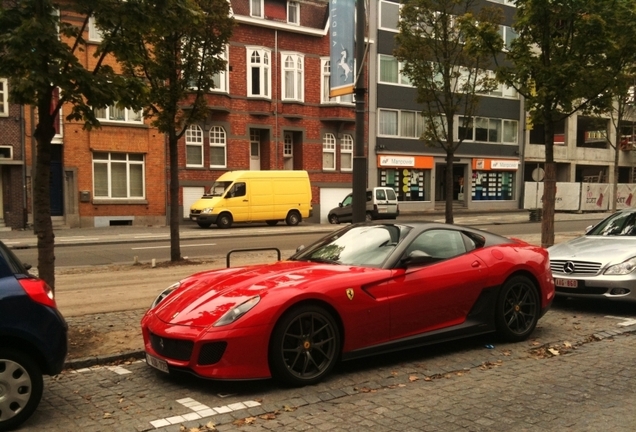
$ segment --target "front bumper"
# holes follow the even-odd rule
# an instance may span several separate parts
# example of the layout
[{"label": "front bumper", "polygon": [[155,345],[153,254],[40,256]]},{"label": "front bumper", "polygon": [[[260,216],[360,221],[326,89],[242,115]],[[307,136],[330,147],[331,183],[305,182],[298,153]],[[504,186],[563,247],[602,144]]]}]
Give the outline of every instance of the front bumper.
[{"label": "front bumper", "polygon": [[190,213],[189,218],[193,221],[199,223],[206,223],[215,224],[217,220],[218,215],[214,214],[196,214]]},{"label": "front bumper", "polygon": [[[577,277],[561,275],[557,273],[553,273],[555,280],[556,290],[556,294],[560,296],[583,298],[603,298],[611,300],[615,300],[636,302],[636,278],[634,275],[614,276],[608,276],[602,275],[595,277]],[[568,287],[557,285],[560,283],[571,285],[577,285]]]},{"label": "front bumper", "polygon": [[229,380],[262,379],[271,377],[268,362],[268,350],[270,329],[266,326],[261,326],[242,328],[198,328],[166,324],[151,313],[142,318],[142,331],[146,353],[165,361],[169,371],[185,371],[209,379]]}]

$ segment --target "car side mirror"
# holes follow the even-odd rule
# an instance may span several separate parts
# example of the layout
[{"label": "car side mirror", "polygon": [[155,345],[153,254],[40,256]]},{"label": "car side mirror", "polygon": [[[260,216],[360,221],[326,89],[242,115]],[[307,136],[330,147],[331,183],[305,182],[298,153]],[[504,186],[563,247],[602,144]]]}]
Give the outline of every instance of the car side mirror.
[{"label": "car side mirror", "polygon": [[585,233],[587,234],[591,229],[592,231],[592,227],[593,229],[595,225],[591,225],[585,228]]},{"label": "car side mirror", "polygon": [[340,209],[341,208],[343,207],[343,203],[341,201],[339,204]]},{"label": "car side mirror", "polygon": [[296,252],[299,252],[305,248],[305,246],[304,245],[300,245],[296,248]]},{"label": "car side mirror", "polygon": [[28,271],[29,270],[32,268],[32,265],[27,263],[23,263],[24,268]]},{"label": "car side mirror", "polygon": [[401,260],[402,264],[407,267],[413,266],[424,265],[429,264],[436,261],[437,259],[424,252],[420,250],[414,250]]}]

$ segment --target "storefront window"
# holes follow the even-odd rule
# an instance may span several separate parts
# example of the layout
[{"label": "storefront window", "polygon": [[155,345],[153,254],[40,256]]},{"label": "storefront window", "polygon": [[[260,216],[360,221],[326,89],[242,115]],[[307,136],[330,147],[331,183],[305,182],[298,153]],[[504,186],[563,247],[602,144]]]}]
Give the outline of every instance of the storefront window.
[{"label": "storefront window", "polygon": [[431,170],[406,169],[400,168],[386,168],[379,171],[379,186],[384,186],[393,187],[397,194],[399,201],[430,201],[431,191]]},{"label": "storefront window", "polygon": [[514,200],[514,190],[515,172],[497,171],[474,171],[472,177],[472,201],[495,200]]}]

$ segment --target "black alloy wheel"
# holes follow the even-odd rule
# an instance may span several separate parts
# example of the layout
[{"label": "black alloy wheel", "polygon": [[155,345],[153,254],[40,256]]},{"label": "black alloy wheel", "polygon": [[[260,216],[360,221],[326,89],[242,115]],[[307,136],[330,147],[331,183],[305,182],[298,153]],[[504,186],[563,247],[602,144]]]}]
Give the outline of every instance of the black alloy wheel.
[{"label": "black alloy wheel", "polygon": [[540,308],[540,301],[537,288],[533,282],[526,276],[515,276],[506,281],[502,288],[497,302],[495,318],[498,332],[505,340],[513,342],[525,340],[532,332],[536,326],[539,318]]},{"label": "black alloy wheel", "polygon": [[329,223],[332,224],[339,224],[339,219],[337,215],[336,214],[332,214],[328,216]]},{"label": "black alloy wheel", "polygon": [[270,365],[273,377],[285,383],[295,386],[309,385],[321,381],[334,367],[338,359],[340,351],[340,333],[337,325],[331,314],[319,306],[306,305],[293,309],[284,315],[275,327],[270,343]]}]

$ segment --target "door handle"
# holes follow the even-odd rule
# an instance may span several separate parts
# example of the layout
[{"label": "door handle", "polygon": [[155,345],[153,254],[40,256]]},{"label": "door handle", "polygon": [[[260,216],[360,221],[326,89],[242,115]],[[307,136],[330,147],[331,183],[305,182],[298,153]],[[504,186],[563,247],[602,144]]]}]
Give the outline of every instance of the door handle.
[{"label": "door handle", "polygon": [[471,267],[476,268],[481,266],[480,262],[478,261],[474,261],[471,265]]}]

